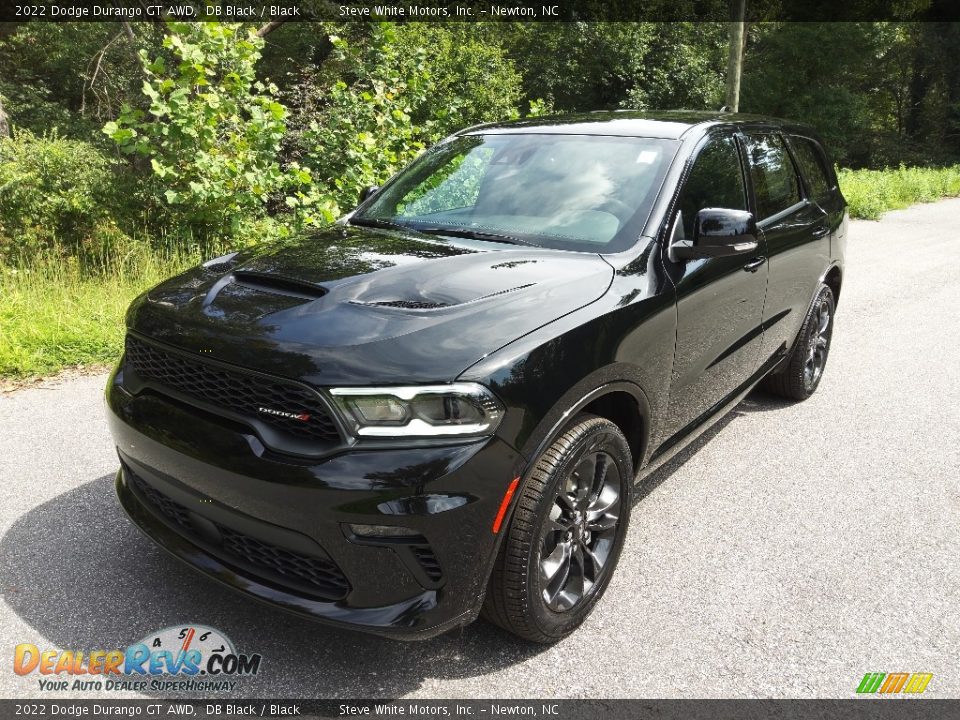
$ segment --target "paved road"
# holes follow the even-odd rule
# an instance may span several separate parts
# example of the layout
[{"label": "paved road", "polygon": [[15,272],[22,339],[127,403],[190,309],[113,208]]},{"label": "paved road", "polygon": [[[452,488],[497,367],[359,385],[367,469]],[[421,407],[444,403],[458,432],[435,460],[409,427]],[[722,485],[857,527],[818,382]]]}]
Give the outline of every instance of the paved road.
[{"label": "paved road", "polygon": [[0,396],[0,591],[0,698],[37,696],[36,680],[17,677],[8,669],[15,643],[75,649],[118,648],[162,627],[192,621],[221,628],[242,650],[264,654],[263,674],[244,684],[243,695],[270,697],[491,697],[598,696],[605,697],[850,696],[865,671],[933,672],[927,695],[960,697],[960,345],[959,199],[888,214],[880,223],[854,222],[833,350],[820,391],[807,403],[790,406],[756,392],[695,446],[651,478],[647,497],[637,506],[618,573],[602,603],[580,632],[550,649],[531,647],[482,622],[426,643],[406,644],[328,629],[262,607],[181,566],[145,540],[123,517],[110,487],[116,463],[101,410],[102,375]]}]

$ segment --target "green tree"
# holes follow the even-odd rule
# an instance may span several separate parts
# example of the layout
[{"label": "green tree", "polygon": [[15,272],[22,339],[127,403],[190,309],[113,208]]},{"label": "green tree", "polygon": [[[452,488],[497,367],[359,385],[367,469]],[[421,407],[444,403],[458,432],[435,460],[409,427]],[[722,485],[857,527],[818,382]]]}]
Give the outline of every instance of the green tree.
[{"label": "green tree", "polygon": [[427,102],[432,89],[423,50],[402,54],[396,40],[396,27],[389,22],[370,25],[367,38],[352,41],[337,35],[330,36],[332,51],[324,66],[302,77],[295,90],[299,120],[288,147],[289,157],[309,168],[315,181],[313,193],[343,210],[353,206],[362,187],[381,183],[439,137],[434,120],[427,118],[416,124],[411,116],[415,108]]},{"label": "green tree", "polygon": [[[264,41],[251,29],[237,23],[170,23],[163,45],[167,52],[151,59],[146,51],[141,51],[142,69],[146,77],[141,88],[149,103],[147,109],[126,105],[117,120],[106,123],[103,130],[125,152],[146,157],[165,201],[190,223],[215,232],[238,232],[241,219],[261,215],[269,198],[293,185],[309,185],[310,173],[296,166],[282,168],[277,157],[285,130],[286,108],[276,99],[276,87],[256,79],[255,68]],[[304,192],[297,203],[309,204]]]},{"label": "green tree", "polygon": [[0,40],[0,93],[6,97],[6,109],[12,125],[40,134],[56,126],[62,135],[99,142],[96,131],[100,124],[118,113],[123,102],[135,97],[141,78],[138,64],[131,62],[138,46],[159,45],[158,34],[148,27],[138,30],[136,47],[121,27],[112,23],[25,23],[18,25],[14,33]]},{"label": "green tree", "polygon": [[718,109],[722,103],[727,28],[721,23],[578,23],[517,23],[505,27],[503,42],[516,67],[523,69],[523,87],[527,99],[546,98],[560,111],[586,111],[622,108],[651,109]]},{"label": "green tree", "polygon": [[433,123],[437,132],[445,135],[473,124],[517,117],[522,93],[522,77],[500,43],[495,25],[488,23],[405,23],[396,27],[396,45],[398,58],[422,58],[423,69],[427,75],[430,92],[422,96],[410,110],[414,124]]},{"label": "green tree", "polygon": [[840,165],[857,167],[924,161],[924,153],[918,144],[910,142],[906,130],[911,109],[909,86],[914,61],[915,27],[908,24],[862,23],[796,23],[762,24],[751,28],[744,68],[741,110],[784,117],[810,123],[823,135]]}]

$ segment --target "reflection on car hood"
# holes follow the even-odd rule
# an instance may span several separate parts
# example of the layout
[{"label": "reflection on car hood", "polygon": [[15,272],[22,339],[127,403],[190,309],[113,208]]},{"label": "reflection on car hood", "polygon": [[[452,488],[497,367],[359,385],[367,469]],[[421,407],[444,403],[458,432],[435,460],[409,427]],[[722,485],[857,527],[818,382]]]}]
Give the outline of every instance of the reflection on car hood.
[{"label": "reflection on car hood", "polygon": [[451,242],[435,238],[337,225],[317,234],[243,251],[229,261],[198,267],[163,283],[136,300],[128,313],[128,327],[149,337],[220,360],[324,386],[450,381],[478,360],[510,342],[601,297],[610,285],[614,270],[598,255],[475,242]]}]

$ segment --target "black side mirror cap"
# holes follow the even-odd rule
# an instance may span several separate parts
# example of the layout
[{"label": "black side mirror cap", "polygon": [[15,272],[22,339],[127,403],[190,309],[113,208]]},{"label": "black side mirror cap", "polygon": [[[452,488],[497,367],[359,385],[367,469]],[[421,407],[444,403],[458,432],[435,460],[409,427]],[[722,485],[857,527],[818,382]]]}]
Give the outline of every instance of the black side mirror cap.
[{"label": "black side mirror cap", "polygon": [[361,191],[359,200],[361,204],[367,200],[378,192],[381,186],[367,186]]},{"label": "black side mirror cap", "polygon": [[750,254],[756,251],[758,246],[756,222],[753,214],[747,211],[721,208],[704,208],[697,213],[694,223],[694,241],[676,241],[671,247],[671,256],[678,260],[724,257]]}]

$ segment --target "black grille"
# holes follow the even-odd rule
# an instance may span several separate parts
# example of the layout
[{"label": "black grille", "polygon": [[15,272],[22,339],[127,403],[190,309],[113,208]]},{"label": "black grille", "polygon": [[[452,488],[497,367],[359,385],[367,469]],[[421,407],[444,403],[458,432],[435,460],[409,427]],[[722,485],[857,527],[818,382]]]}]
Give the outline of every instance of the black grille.
[{"label": "black grille", "polygon": [[[231,370],[182,355],[167,351],[128,335],[126,341],[126,361],[139,378],[219,407],[250,417],[254,417],[283,431],[292,436],[334,443],[340,439],[337,429],[316,393],[299,385],[246,373],[241,370]],[[263,410],[284,413],[288,415],[271,414]]]},{"label": "black grille", "polygon": [[[306,585],[316,594],[326,599],[335,600],[343,598],[349,590],[349,584],[337,565],[328,559],[307,556],[271,544],[217,523],[213,523],[218,531],[221,549],[227,557],[232,556],[246,564],[296,581],[300,585]],[[187,509],[144,481],[134,473],[125,470],[146,502],[184,530],[184,534],[203,545],[204,541],[197,537]]]},{"label": "black grille", "polygon": [[154,506],[159,512],[189,532],[193,532],[193,525],[190,520],[188,510],[148,484],[132,473],[128,473],[132,478],[137,488],[150,504]]},{"label": "black grille", "polygon": [[439,580],[443,575],[441,566],[434,553],[430,547],[419,546],[412,549],[414,553],[427,576],[432,580]]},{"label": "black grille", "polygon": [[273,545],[223,526],[217,525],[223,539],[224,550],[244,560],[250,564],[265,568],[285,576],[302,581],[325,590],[324,594],[333,598],[344,597],[349,587],[338,567],[331,562],[321,559],[307,556]]}]

